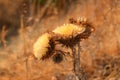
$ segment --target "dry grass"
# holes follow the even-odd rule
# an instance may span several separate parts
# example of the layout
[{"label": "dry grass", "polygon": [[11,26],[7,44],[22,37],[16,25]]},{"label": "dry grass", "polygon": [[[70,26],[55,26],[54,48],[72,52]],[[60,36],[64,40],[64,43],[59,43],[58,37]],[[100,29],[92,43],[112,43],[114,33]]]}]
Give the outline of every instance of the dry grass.
[{"label": "dry grass", "polygon": [[0,37],[0,44],[3,44],[4,47],[8,46],[7,45],[6,36],[8,32],[8,30],[6,30],[6,26],[3,26],[2,29],[1,33],[0,34],[1,34]]},{"label": "dry grass", "polygon": [[[14,37],[10,37],[11,41],[6,41],[11,44],[7,44],[6,48],[1,47],[0,50],[0,80],[26,80],[28,77],[28,80],[74,80],[74,77],[71,70],[72,68],[72,62],[69,57],[68,61],[64,59],[60,64],[55,64],[51,59],[44,61],[39,61],[34,59],[34,58],[28,55],[33,53],[33,45],[36,40],[40,35],[48,30],[50,31],[54,29],[54,28],[63,24],[67,22],[70,17],[72,17],[76,18],[82,16],[84,16],[90,19],[94,26],[96,30],[95,31],[88,40],[81,42],[82,49],[81,50],[81,66],[83,69],[87,77],[87,80],[119,80],[120,78],[120,69],[119,71],[120,63],[120,57],[119,59],[120,53],[119,49],[120,47],[120,36],[119,38],[120,30],[119,26],[120,22],[120,14],[119,16],[120,8],[120,1],[118,0],[102,0],[98,1],[90,0],[79,0],[76,4],[70,7],[68,12],[65,16],[64,14],[60,15],[59,13],[55,15],[52,15],[43,19],[39,24],[35,22],[34,23],[34,24],[27,27],[23,25],[23,26],[27,28],[24,28],[24,32],[21,32],[18,36]],[[28,70],[26,72],[26,59],[27,59],[27,68]],[[37,15],[36,17],[35,15],[34,20],[36,20]],[[22,38],[24,33],[24,39]],[[5,37],[4,35],[4,40],[6,40]],[[22,28],[23,27],[21,27],[20,32]],[[59,46],[57,47],[61,49]],[[28,58],[25,57],[28,56],[30,57],[26,57]]]}]

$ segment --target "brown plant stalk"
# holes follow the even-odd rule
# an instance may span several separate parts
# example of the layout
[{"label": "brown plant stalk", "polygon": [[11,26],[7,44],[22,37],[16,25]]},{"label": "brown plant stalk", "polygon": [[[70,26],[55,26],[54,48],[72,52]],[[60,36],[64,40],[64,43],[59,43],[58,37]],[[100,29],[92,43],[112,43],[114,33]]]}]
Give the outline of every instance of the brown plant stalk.
[{"label": "brown plant stalk", "polygon": [[26,80],[29,80],[29,75],[28,70],[29,72],[28,65],[28,57],[27,54],[28,56],[27,51],[26,42],[25,37],[25,33],[24,24],[24,20],[23,22],[24,18],[23,20],[24,16],[22,14],[21,17],[21,36],[23,40],[23,49],[25,57],[25,61],[26,71]]},{"label": "brown plant stalk", "polygon": [[8,32],[8,30],[6,30],[6,26],[3,26],[2,29],[0,36],[0,43],[3,44],[4,47],[8,46],[7,45],[6,37]]}]

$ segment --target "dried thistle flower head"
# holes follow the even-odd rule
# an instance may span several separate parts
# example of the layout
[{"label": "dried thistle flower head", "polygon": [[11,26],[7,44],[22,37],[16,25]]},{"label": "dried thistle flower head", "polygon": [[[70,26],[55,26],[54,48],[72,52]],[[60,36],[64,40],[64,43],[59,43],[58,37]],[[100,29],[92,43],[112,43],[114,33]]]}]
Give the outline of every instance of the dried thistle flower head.
[{"label": "dried thistle flower head", "polygon": [[59,27],[52,31],[56,34],[59,34],[63,36],[68,38],[69,37],[75,34],[83,33],[82,32],[86,29],[84,27],[80,27],[76,25],[72,24],[65,24]]},{"label": "dried thistle flower head", "polygon": [[[70,18],[69,21],[70,23],[76,25],[81,26],[85,28],[85,30],[81,35],[81,40],[82,38],[85,39],[89,37],[90,35],[95,29],[92,24],[93,23],[89,22],[90,21],[86,19],[88,18],[83,17],[79,17],[79,18],[75,20],[76,19]],[[85,36],[86,36],[87,37],[85,37]],[[84,36],[84,37],[83,37],[83,36]]]},{"label": "dried thistle flower head", "polygon": [[76,21],[77,23],[75,24],[80,25],[84,27],[85,27],[85,31],[81,34],[80,33],[81,39],[87,39],[95,29],[93,26],[93,25],[90,21],[89,23],[89,19],[88,21],[85,17],[80,17],[82,18],[78,18]]},{"label": "dried thistle flower head", "polygon": [[[48,58],[52,56],[54,56],[56,42],[62,44],[64,46],[69,47],[67,48],[72,48],[83,39],[87,39],[93,31],[94,29],[94,27],[92,27],[91,23],[88,22],[87,19],[81,19],[73,20],[75,19],[70,19],[70,23],[69,24],[65,24],[53,30],[52,32],[46,33],[39,37],[37,41],[35,42],[34,47],[34,54],[36,58],[41,59],[43,60]],[[57,56],[58,58],[58,55]]]},{"label": "dried thistle flower head", "polygon": [[39,39],[35,42],[34,47],[34,54],[37,59],[42,59],[43,60],[50,57],[51,56],[55,46],[54,47],[54,42],[52,40],[51,34],[47,33],[44,34],[38,38]]},{"label": "dried thistle flower head", "polygon": [[86,20],[88,19],[80,18],[76,20],[75,21],[72,17],[69,21],[70,21],[70,23],[59,27],[52,31],[56,34],[60,36],[57,38],[57,41],[67,47],[73,48],[72,47],[74,46],[83,39],[87,39],[90,35],[94,29],[91,24],[92,23],[90,23]]}]

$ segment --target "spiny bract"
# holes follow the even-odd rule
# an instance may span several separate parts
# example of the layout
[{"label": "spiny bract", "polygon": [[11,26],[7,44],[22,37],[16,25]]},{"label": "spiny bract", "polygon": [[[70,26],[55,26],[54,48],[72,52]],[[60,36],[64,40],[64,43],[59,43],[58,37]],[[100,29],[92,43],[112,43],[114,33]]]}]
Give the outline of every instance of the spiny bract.
[{"label": "spiny bract", "polygon": [[45,54],[46,56],[47,50],[48,52],[48,47],[50,47],[49,40],[50,42],[51,36],[51,35],[47,33],[44,34],[38,38],[34,45],[34,49],[32,50],[34,50],[34,54],[36,58],[41,59]]},{"label": "spiny bract", "polygon": [[73,24],[64,24],[64,25],[59,27],[52,31],[56,34],[59,34],[65,36],[65,37],[69,37],[75,34],[79,34],[83,32],[84,32],[85,28],[83,27],[78,26]]}]

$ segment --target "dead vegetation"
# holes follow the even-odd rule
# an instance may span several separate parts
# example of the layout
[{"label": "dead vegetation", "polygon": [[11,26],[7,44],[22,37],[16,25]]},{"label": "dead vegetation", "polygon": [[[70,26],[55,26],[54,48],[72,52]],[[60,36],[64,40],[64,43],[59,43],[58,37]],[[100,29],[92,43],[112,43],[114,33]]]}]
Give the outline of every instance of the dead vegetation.
[{"label": "dead vegetation", "polygon": [[[120,8],[120,1],[118,0],[99,0],[101,1],[95,0],[76,0],[75,2],[71,0],[67,3],[67,1],[65,0],[64,1],[56,5],[58,5],[58,7],[56,7],[55,1],[54,3],[46,0],[45,4],[41,4],[35,7],[36,3],[37,2],[33,2],[30,7],[25,5],[30,4],[25,1],[24,5],[21,5],[22,1],[14,0],[10,1],[8,0],[4,0],[6,1],[1,0],[0,3],[1,8],[0,6],[0,39],[2,43],[2,45],[0,42],[0,80],[55,80],[75,80],[75,78],[73,74],[72,69],[73,64],[72,63],[71,56],[64,58],[65,57],[61,55],[60,56],[61,52],[57,52],[59,53],[54,55],[56,56],[54,57],[44,61],[37,60],[32,57],[33,51],[33,47],[32,47],[35,42],[40,35],[48,31],[52,31],[56,27],[68,22],[68,19],[72,17],[77,18],[81,16],[89,18],[89,19],[93,24],[95,28],[95,31],[88,39],[81,42],[81,46],[83,47],[79,50],[81,50],[80,59],[80,66],[82,74],[79,75],[84,76],[86,76],[87,80],[119,80],[120,78],[120,69],[119,71],[120,63],[120,50],[119,52],[120,46],[120,36],[119,38],[120,30],[119,26],[120,20],[120,14],[119,16]],[[69,49],[62,49],[62,47],[58,46],[56,47],[60,49],[61,50],[65,50],[65,51],[69,56]],[[12,36],[14,37],[9,36],[15,31],[17,32],[17,36]],[[20,19],[21,17],[21,13],[24,14],[23,21],[23,23],[20,23],[22,19]],[[15,12],[20,11],[19,15],[14,13]],[[52,61],[56,61],[60,64],[56,64]],[[48,5],[52,7],[44,7]],[[7,46],[4,49],[3,46]],[[7,7],[11,6],[10,9]],[[15,28],[13,28],[9,27],[11,26]],[[34,0],[30,0],[28,1],[32,1]],[[41,1],[43,0],[39,0],[37,1]],[[17,5],[21,6],[17,7]],[[5,28],[3,27],[5,24]],[[6,12],[3,11],[6,10]],[[59,0],[57,1],[60,2]],[[13,4],[12,1],[14,2]],[[60,6],[63,5],[62,7]],[[27,11],[28,8],[28,13]],[[12,29],[12,33],[11,32]]]}]

